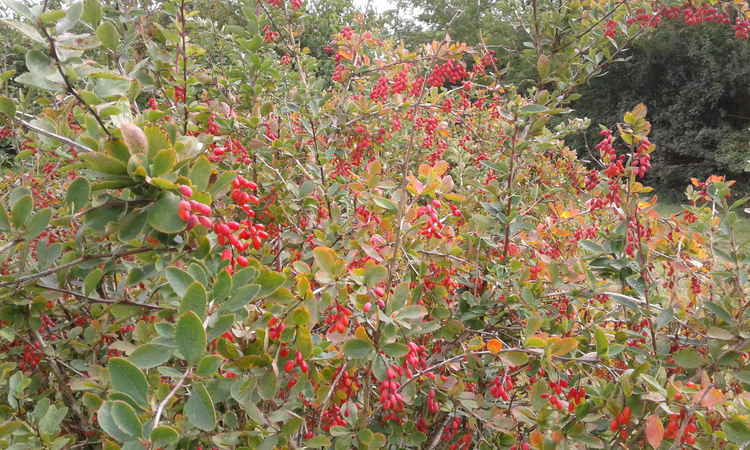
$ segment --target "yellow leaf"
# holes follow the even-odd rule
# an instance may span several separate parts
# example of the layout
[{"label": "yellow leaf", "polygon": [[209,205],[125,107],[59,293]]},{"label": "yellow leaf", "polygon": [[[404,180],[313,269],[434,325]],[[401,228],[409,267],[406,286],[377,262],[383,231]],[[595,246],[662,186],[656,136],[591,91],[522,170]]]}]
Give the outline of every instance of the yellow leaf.
[{"label": "yellow leaf", "polygon": [[550,353],[555,356],[559,356],[564,355],[571,352],[576,349],[580,342],[576,339],[571,337],[565,338],[553,338],[550,343],[549,348]]},{"label": "yellow leaf", "polygon": [[496,354],[500,352],[503,346],[502,342],[496,339],[491,339],[486,343],[486,347],[491,353]]},{"label": "yellow leaf", "polygon": [[359,326],[355,331],[355,336],[360,339],[368,342],[372,342],[368,335],[367,332],[363,326]]}]

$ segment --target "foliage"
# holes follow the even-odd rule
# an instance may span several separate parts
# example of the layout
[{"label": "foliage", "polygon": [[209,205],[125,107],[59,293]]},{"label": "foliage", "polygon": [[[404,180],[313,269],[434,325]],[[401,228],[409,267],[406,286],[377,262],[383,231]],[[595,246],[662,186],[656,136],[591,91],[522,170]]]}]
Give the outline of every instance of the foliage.
[{"label": "foliage", "polygon": [[[731,183],[716,175],[689,185],[684,212],[661,218],[642,180],[655,153],[645,105],[635,106],[615,127],[603,129],[596,149],[603,169],[587,169],[564,140],[587,125],[569,114],[575,88],[613,62],[624,44],[649,27],[631,21],[623,4],[560,3],[566,14],[523,12],[516,26],[528,29],[536,79],[523,89],[503,79],[504,66],[490,50],[441,38],[413,51],[372,34],[361,17],[332,36],[332,77],[317,76],[322,63],[301,46],[304,6],[299,0],[232,3],[165,1],[118,6],[87,0],[57,10],[5,0],[16,16],[5,23],[26,38],[25,71],[12,79],[24,89],[0,96],[0,110],[21,150],[0,182],[1,271],[0,444],[8,448],[58,448],[100,445],[105,448],[529,448],[685,446],[738,448],[750,442],[747,399],[748,373],[747,242],[739,242],[733,230],[744,201],[729,203]],[[622,24],[614,36],[607,20]]]}]

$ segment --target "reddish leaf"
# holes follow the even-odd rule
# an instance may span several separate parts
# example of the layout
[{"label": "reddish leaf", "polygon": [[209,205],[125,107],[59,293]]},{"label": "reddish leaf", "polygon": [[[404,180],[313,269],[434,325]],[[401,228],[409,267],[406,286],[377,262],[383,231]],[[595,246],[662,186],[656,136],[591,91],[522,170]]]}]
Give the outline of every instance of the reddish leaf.
[{"label": "reddish leaf", "polygon": [[646,425],[645,432],[647,440],[653,448],[658,448],[660,445],[664,437],[664,428],[662,423],[660,419],[655,415],[650,415],[646,421]]}]

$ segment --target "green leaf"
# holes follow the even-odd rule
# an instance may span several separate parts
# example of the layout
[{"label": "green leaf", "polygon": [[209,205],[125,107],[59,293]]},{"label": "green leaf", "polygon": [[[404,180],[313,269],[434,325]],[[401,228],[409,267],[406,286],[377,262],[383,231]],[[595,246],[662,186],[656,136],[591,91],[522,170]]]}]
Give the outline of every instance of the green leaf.
[{"label": "green leaf", "polygon": [[395,358],[399,358],[405,356],[409,351],[409,347],[402,343],[390,343],[382,346],[382,351],[386,354],[390,356]]},{"label": "green leaf", "polygon": [[205,156],[201,156],[195,163],[190,173],[189,177],[193,185],[200,191],[205,191],[208,186],[211,173],[211,164]]},{"label": "green leaf", "polygon": [[65,17],[60,21],[56,25],[56,30],[59,35],[66,32],[75,26],[80,20],[83,9],[83,5],[80,1],[69,5],[66,9]]},{"label": "green leaf", "polygon": [[140,421],[133,407],[124,401],[120,400],[111,401],[112,405],[110,411],[112,417],[116,425],[124,432],[132,438],[138,438],[142,437],[143,433],[142,423]]},{"label": "green leaf", "polygon": [[289,315],[289,319],[292,324],[296,326],[309,324],[311,319],[311,315],[309,310],[306,306],[302,305],[293,310]]},{"label": "green leaf", "polygon": [[113,401],[107,401],[102,404],[97,413],[97,423],[105,432],[117,441],[122,442],[131,439],[130,435],[124,431],[116,424],[112,414]]},{"label": "green leaf", "polygon": [[177,431],[173,428],[169,426],[164,425],[160,425],[153,429],[150,435],[151,444],[155,447],[164,447],[175,444],[179,441],[179,435]]},{"label": "green leaf", "polygon": [[202,383],[194,383],[192,387],[193,391],[184,408],[184,413],[190,423],[194,426],[204,431],[211,431],[215,428],[216,422],[216,412],[210,394]]},{"label": "green leaf", "polygon": [[120,36],[114,24],[108,21],[104,21],[98,26],[96,30],[96,34],[97,38],[101,41],[103,46],[111,50],[115,50],[118,45]]},{"label": "green leaf", "polygon": [[334,277],[342,275],[346,269],[346,265],[343,259],[340,258],[333,249],[326,247],[316,247],[313,251],[313,256],[318,266],[325,272]]},{"label": "green leaf", "polygon": [[26,195],[17,200],[13,206],[11,213],[11,220],[14,226],[18,228],[22,227],[27,221],[30,215],[31,211],[33,207],[33,201],[31,195]]},{"label": "green leaf", "polygon": [[527,353],[523,352],[501,352],[499,355],[500,359],[507,364],[513,366],[522,366],[527,363],[529,358]]},{"label": "green leaf", "polygon": [[88,204],[91,191],[90,182],[84,177],[77,177],[69,186],[66,194],[65,203],[68,204],[72,204],[74,211],[78,211]]},{"label": "green leaf", "polygon": [[209,342],[231,329],[234,323],[235,319],[235,314],[226,314],[220,316],[213,325],[208,331],[207,335],[207,339]]},{"label": "green leaf", "polygon": [[616,302],[632,310],[637,313],[640,312],[639,304],[638,300],[633,297],[622,294],[610,292],[606,292],[607,296],[612,299]]},{"label": "green leaf", "polygon": [[0,96],[0,113],[1,113],[11,118],[15,118],[16,109],[15,102],[9,98],[4,96]]},{"label": "green leaf", "polygon": [[165,271],[165,276],[170,286],[178,296],[183,297],[187,291],[188,287],[195,281],[190,274],[176,267],[168,267]]},{"label": "green leaf", "polygon": [[249,284],[236,289],[228,301],[222,304],[219,311],[226,312],[234,312],[243,308],[254,299],[256,298],[261,290],[261,286],[257,284]]},{"label": "green leaf", "polygon": [[304,444],[306,447],[313,448],[331,448],[332,443],[327,437],[319,435],[305,441]]},{"label": "green leaf", "polygon": [[601,328],[597,327],[595,329],[595,333],[596,349],[597,353],[600,357],[604,358],[608,355],[609,347],[609,343],[605,333]]},{"label": "green leaf", "polygon": [[129,357],[130,362],[141,369],[149,369],[165,363],[171,359],[173,351],[170,347],[158,344],[149,343],[140,346],[135,349]]},{"label": "green leaf", "polygon": [[674,317],[674,310],[671,306],[662,310],[655,320],[654,325],[655,329],[657,330],[667,325]]},{"label": "green leaf", "polygon": [[166,191],[157,203],[150,207],[148,215],[148,221],[149,225],[158,231],[169,234],[179,233],[185,229],[186,223],[179,218],[178,211],[180,198]]},{"label": "green leaf", "polygon": [[8,214],[4,207],[0,204],[0,231],[5,231],[3,232],[11,231],[11,219]]},{"label": "green leaf", "polygon": [[169,135],[167,133],[163,128],[153,125],[148,125],[143,127],[143,131],[147,139],[148,145],[148,158],[151,159],[161,150],[171,146]]},{"label": "green leaf", "polygon": [[223,302],[230,294],[232,290],[233,282],[233,277],[225,271],[220,271],[215,280],[212,291],[212,296],[216,302]]},{"label": "green leaf", "polygon": [[88,295],[92,293],[98,287],[100,282],[103,275],[102,269],[97,267],[89,272],[85,278],[83,283],[84,289],[84,294]]},{"label": "green leaf", "polygon": [[199,362],[195,373],[200,376],[207,377],[213,375],[218,369],[220,367],[224,357],[217,355],[205,355]]},{"label": "green leaf", "polygon": [[405,307],[398,311],[397,318],[401,320],[418,320],[422,318],[427,315],[428,311],[424,306],[420,305],[411,305]]},{"label": "green leaf", "polygon": [[606,251],[602,246],[595,242],[590,240],[580,240],[579,243],[580,247],[589,252],[597,254],[605,253]]},{"label": "green leaf", "polygon": [[188,311],[194,311],[202,320],[206,317],[207,299],[207,294],[203,285],[200,282],[196,281],[189,285],[182,299],[179,310],[179,314]]},{"label": "green leaf", "polygon": [[742,445],[750,442],[750,428],[746,422],[746,421],[739,417],[736,417],[730,420],[725,421],[720,425],[729,440],[737,444]]},{"label": "green leaf", "polygon": [[278,384],[278,380],[276,375],[273,372],[269,371],[262,376],[258,382],[258,393],[262,399],[269,400],[275,397],[277,392]]},{"label": "green leaf", "polygon": [[683,349],[674,353],[673,357],[676,363],[681,367],[688,369],[694,369],[700,367],[705,364],[704,360],[696,351],[689,349]]},{"label": "green leaf", "polygon": [[364,268],[364,280],[366,285],[371,288],[376,286],[380,282],[385,280],[387,276],[387,269],[381,265],[377,265],[373,263],[367,263]]},{"label": "green leaf", "polygon": [[731,340],[735,339],[735,335],[730,331],[723,328],[717,327],[710,327],[707,331],[707,335],[711,338],[721,340],[731,341]]},{"label": "green leaf", "polygon": [[271,270],[263,270],[256,279],[255,282],[261,286],[260,294],[259,292],[258,297],[266,297],[272,294],[286,281],[286,277],[283,273],[275,272]]},{"label": "green leaf", "polygon": [[548,108],[546,106],[535,104],[531,104],[525,106],[520,109],[521,114],[532,114],[543,113],[548,111]]},{"label": "green leaf", "polygon": [[373,197],[373,202],[379,207],[384,209],[390,213],[395,213],[398,209],[397,205],[392,201],[388,199],[380,197]]},{"label": "green leaf", "polygon": [[10,435],[17,430],[24,427],[25,423],[19,420],[15,420],[11,421],[5,422],[0,425],[0,439]]},{"label": "green leaf", "polygon": [[167,148],[159,151],[153,159],[151,166],[151,176],[157,177],[169,173],[176,163],[176,151],[172,148]]},{"label": "green leaf", "polygon": [[344,352],[346,356],[351,358],[358,359],[364,358],[370,355],[374,350],[373,345],[369,342],[365,340],[361,339],[353,339],[346,342],[343,347]]},{"label": "green leaf", "polygon": [[60,432],[60,425],[64,419],[68,411],[67,407],[58,408],[55,404],[49,406],[43,417],[39,420],[39,431],[44,435],[54,435]]},{"label": "green leaf", "polygon": [[83,21],[87,23],[93,27],[95,27],[100,23],[102,16],[102,10],[98,0],[84,0],[82,16],[81,17]]},{"label": "green leaf", "polygon": [[716,303],[712,302],[705,302],[704,306],[719,318],[725,322],[730,323],[733,321],[732,316],[720,305]]},{"label": "green leaf", "polygon": [[136,210],[131,212],[127,215],[119,222],[120,228],[117,235],[118,239],[123,242],[128,242],[132,240],[138,240],[147,222],[147,212],[142,210]]},{"label": "green leaf", "polygon": [[[220,273],[226,274],[230,285],[233,285],[237,287],[252,283],[257,279],[259,271],[252,267],[246,267],[236,272],[230,277],[225,270]],[[220,274],[217,278],[221,278]],[[230,294],[227,292],[227,296]]]},{"label": "green leaf", "polygon": [[82,153],[79,156],[90,170],[101,173],[111,175],[123,175],[127,174],[127,167],[121,160],[106,154],[99,152]]},{"label": "green leaf", "polygon": [[178,320],[175,332],[175,337],[178,348],[187,362],[191,364],[196,362],[205,354],[207,341],[207,337],[200,318],[193,311],[189,311],[182,314]]},{"label": "green leaf", "polygon": [[53,74],[55,70],[49,57],[44,53],[38,50],[29,50],[26,54],[26,65],[29,71],[33,75],[44,79],[45,78]]},{"label": "green leaf", "polygon": [[117,357],[109,359],[108,366],[112,388],[115,391],[126,395],[138,405],[144,408],[148,408],[148,402],[147,398],[148,390],[148,384],[145,376],[140,369],[130,362],[122,358]]},{"label": "green leaf", "polygon": [[28,240],[32,240],[36,238],[41,232],[45,230],[49,223],[52,213],[50,208],[45,208],[32,216],[28,223],[26,228],[27,230],[24,237]]}]

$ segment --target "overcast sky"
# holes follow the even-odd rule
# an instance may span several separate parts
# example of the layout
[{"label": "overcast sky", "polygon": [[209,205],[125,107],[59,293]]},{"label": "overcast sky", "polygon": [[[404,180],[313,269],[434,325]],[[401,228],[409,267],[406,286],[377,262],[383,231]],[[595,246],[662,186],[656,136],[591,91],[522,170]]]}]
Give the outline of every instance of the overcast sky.
[{"label": "overcast sky", "polygon": [[381,12],[386,9],[390,6],[392,2],[390,0],[354,0],[354,4],[362,8],[366,6],[369,1],[372,7],[377,11]]}]

